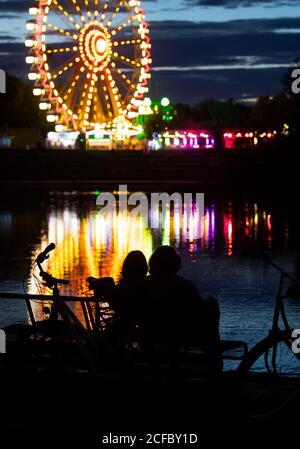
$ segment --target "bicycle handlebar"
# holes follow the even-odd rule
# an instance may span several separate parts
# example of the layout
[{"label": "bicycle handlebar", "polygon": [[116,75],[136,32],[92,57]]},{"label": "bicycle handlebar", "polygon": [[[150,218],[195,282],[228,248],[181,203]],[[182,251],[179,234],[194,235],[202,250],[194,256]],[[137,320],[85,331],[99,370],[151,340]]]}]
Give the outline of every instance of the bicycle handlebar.
[{"label": "bicycle handlebar", "polygon": [[272,260],[271,257],[270,253],[266,252],[264,252],[263,255],[264,259],[272,266],[278,271],[285,277],[289,279],[293,282],[299,287],[300,287],[300,281],[296,279],[286,271],[283,269]]},{"label": "bicycle handlebar", "polygon": [[51,287],[56,286],[59,284],[64,285],[68,285],[69,283],[69,281],[64,279],[59,279],[54,277],[50,274],[43,271],[41,271],[40,274],[41,277],[48,287]]},{"label": "bicycle handlebar", "polygon": [[46,247],[44,251],[43,251],[37,256],[36,261],[39,264],[43,263],[49,256],[48,257],[48,253],[54,250],[55,249],[55,245],[53,242]]},{"label": "bicycle handlebar", "polygon": [[54,250],[55,248],[55,244],[51,243],[37,256],[36,261],[37,264],[40,270],[40,275],[46,286],[50,288],[56,287],[60,284],[61,285],[68,285],[70,281],[63,279],[59,279],[54,277],[49,273],[45,272],[42,267],[42,263],[47,259],[49,258],[48,253]]}]

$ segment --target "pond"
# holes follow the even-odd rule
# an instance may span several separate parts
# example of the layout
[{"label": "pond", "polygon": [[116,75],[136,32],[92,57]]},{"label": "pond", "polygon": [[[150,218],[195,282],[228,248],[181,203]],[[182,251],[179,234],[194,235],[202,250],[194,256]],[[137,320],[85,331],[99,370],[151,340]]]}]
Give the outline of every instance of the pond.
[{"label": "pond", "polygon": [[[195,283],[203,296],[213,295],[219,300],[221,311],[221,336],[227,339],[244,339],[251,346],[267,333],[271,323],[274,300],[280,275],[255,252],[269,250],[276,262],[297,277],[299,272],[299,248],[297,252],[297,217],[290,210],[286,210],[269,199],[231,198],[205,196],[201,239],[195,239],[194,227],[196,218],[195,214],[190,217],[188,223],[171,208],[164,210],[161,215],[162,229],[149,229],[142,217],[114,211],[108,220],[100,214],[96,204],[97,192],[43,191],[38,193],[29,190],[2,195],[0,207],[0,291],[15,292],[31,291],[47,293],[44,287],[37,286],[35,276],[39,271],[32,271],[31,264],[39,253],[52,241],[57,245],[44,266],[53,276],[70,280],[70,285],[61,290],[66,294],[85,295],[87,291],[86,277],[112,276],[117,280],[120,274],[122,263],[129,250],[140,249],[148,258],[158,245],[174,245],[182,258],[181,274]],[[22,302],[0,300],[0,327],[15,322],[26,322],[29,318]],[[286,303],[289,318],[296,327],[300,325],[300,302],[288,299]]]}]

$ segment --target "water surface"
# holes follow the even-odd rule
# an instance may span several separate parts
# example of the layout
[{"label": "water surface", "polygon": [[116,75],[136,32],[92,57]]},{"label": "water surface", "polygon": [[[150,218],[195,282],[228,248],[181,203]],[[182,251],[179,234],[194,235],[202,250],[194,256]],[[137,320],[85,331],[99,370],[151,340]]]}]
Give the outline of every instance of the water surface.
[{"label": "water surface", "polygon": [[[206,197],[202,239],[196,240],[193,231],[197,217],[193,217],[180,229],[178,213],[168,210],[160,218],[163,223],[163,230],[146,228],[144,219],[116,213],[110,217],[113,227],[99,214],[96,205],[96,192],[57,192],[28,193],[2,196],[0,207],[0,290],[11,292],[46,292],[45,288],[37,285],[34,273],[38,278],[38,271],[32,272],[30,265],[39,253],[51,242],[56,243],[56,249],[45,264],[45,268],[55,276],[70,279],[70,285],[63,289],[61,293],[81,295],[87,292],[86,276],[112,276],[117,280],[120,274],[122,262],[129,251],[136,249],[143,251],[148,258],[157,246],[163,244],[175,245],[182,258],[183,266],[181,274],[194,282],[203,296],[214,295],[219,301],[221,309],[221,333],[223,338],[244,339],[251,346],[266,334],[271,324],[274,299],[279,278],[278,273],[262,259],[253,255],[254,250],[272,250],[274,260],[297,277],[299,269],[299,257],[296,215],[269,200],[220,198]],[[0,300],[0,327],[15,322],[26,322],[29,318],[22,302]],[[287,300],[288,315],[292,323],[300,328],[300,302]],[[38,314],[41,308],[37,304],[33,306]]]}]

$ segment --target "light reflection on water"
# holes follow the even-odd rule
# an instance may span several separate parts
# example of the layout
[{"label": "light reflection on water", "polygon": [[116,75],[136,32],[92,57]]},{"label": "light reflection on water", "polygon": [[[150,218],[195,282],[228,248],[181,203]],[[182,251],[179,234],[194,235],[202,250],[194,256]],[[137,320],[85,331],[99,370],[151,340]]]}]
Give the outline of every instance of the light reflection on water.
[{"label": "light reflection on water", "polygon": [[[29,254],[32,261],[51,242],[56,243],[56,249],[45,264],[45,268],[55,277],[70,279],[70,285],[61,291],[67,294],[72,293],[78,295],[86,293],[87,287],[85,280],[87,276],[112,276],[117,280],[120,274],[122,262],[129,251],[136,249],[143,251],[148,259],[157,245],[168,244],[176,246],[182,258],[183,264],[182,274],[194,282],[203,296],[212,294],[218,298],[222,311],[221,330],[223,338],[245,339],[251,345],[266,334],[272,318],[273,301],[279,275],[262,260],[249,256],[249,252],[259,249],[275,251],[276,261],[294,274],[297,254],[289,245],[290,231],[288,217],[278,215],[277,210],[261,202],[239,200],[235,201],[209,199],[205,201],[205,214],[203,222],[203,239],[194,240],[195,228],[201,224],[195,215],[188,220],[169,210],[160,218],[164,225],[163,230],[146,228],[143,218],[114,213],[110,218],[113,223],[112,228],[96,209],[96,195],[88,194],[55,192],[44,198],[42,205],[38,204],[0,208],[0,228],[1,256],[0,289],[7,291],[22,291],[22,281]],[[2,302],[0,306],[0,326],[15,321],[25,321],[27,317],[25,308],[21,304]],[[290,319],[300,326],[300,304],[289,300],[287,306]],[[37,292],[32,273],[25,283],[31,292]],[[179,226],[182,218],[183,228]],[[41,309],[35,306],[36,312]],[[41,290],[46,293],[44,286]]]},{"label": "light reflection on water", "polygon": [[[185,211],[179,217],[179,210],[173,211],[168,208],[151,222],[159,222],[160,228],[150,229],[142,217],[116,211],[105,217],[97,211],[95,205],[92,200],[82,211],[77,203],[73,205],[68,202],[55,207],[51,207],[47,215],[46,224],[41,230],[41,241],[35,246],[32,256],[33,260],[50,242],[55,242],[56,250],[45,264],[48,270],[57,278],[66,277],[71,281],[70,287],[65,288],[65,292],[75,294],[86,290],[86,276],[112,276],[117,280],[120,274],[122,263],[129,250],[140,249],[148,259],[157,245],[175,245],[182,254],[190,253],[196,256],[200,254],[213,256],[220,255],[231,257],[236,251],[253,250],[260,239],[261,248],[272,249],[272,216],[265,210],[259,210],[257,204],[250,205],[246,202],[243,213],[239,212],[234,216],[231,202],[225,204],[224,210],[216,215],[216,207],[213,201],[205,209],[204,217],[201,224],[197,213],[194,209],[188,218]],[[31,292],[37,292],[32,278],[29,278],[29,287]],[[202,239],[193,238],[202,225]]]}]

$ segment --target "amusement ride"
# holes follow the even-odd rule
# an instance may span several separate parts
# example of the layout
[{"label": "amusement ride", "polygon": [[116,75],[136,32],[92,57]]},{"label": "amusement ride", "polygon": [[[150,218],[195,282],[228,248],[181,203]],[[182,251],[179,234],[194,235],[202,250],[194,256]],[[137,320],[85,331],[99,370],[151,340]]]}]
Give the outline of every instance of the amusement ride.
[{"label": "amusement ride", "polygon": [[25,45],[28,49],[26,62],[30,67],[28,77],[33,83],[33,94],[39,98],[39,108],[46,113],[47,121],[55,126],[55,132],[72,132],[85,133],[93,130],[107,132],[113,136],[120,134],[127,137],[138,134],[137,118],[139,106],[148,90],[148,84],[150,77],[151,51],[151,43],[149,35],[149,27],[145,20],[145,14],[138,0],[37,0],[35,5],[29,8],[30,20],[26,22],[27,35]]}]

